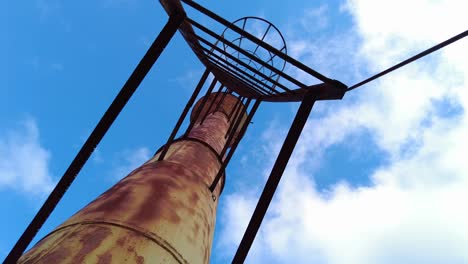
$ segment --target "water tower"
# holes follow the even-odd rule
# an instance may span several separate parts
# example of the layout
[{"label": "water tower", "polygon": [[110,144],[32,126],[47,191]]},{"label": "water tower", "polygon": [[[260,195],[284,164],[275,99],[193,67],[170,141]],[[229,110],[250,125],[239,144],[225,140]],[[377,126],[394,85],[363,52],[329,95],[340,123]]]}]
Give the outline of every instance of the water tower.
[{"label": "water tower", "polygon": [[[244,17],[231,23],[191,0],[160,0],[170,18],[132,74],[99,122],[59,182],[6,259],[7,263],[15,263],[19,258],[19,263],[209,263],[213,238],[217,205],[224,186],[225,170],[261,102],[270,103],[301,102],[234,259],[232,263],[242,263],[248,252],[314,103],[319,100],[334,100],[342,98],[347,88],[344,84],[330,79],[287,55],[287,46],[282,34],[273,24],[262,18]],[[120,181],[43,238],[27,252],[23,253],[35,235],[52,211],[102,138],[171,39],[178,30],[192,50],[206,68],[165,145],[160,148],[152,158]],[[217,32],[194,20],[189,15],[197,12],[211,20],[208,24],[222,26],[224,30]],[[286,73],[285,69],[316,79],[319,84],[311,85],[302,82]],[[189,118],[189,125],[185,131],[179,132],[185,118]],[[208,88],[205,94],[195,103],[205,83]],[[211,74],[213,80],[206,83]]]}]

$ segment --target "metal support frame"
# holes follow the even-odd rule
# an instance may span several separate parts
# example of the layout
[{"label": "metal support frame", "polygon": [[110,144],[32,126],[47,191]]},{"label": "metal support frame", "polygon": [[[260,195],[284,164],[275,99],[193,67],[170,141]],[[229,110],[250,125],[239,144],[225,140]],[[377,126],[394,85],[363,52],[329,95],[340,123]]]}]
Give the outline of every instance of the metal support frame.
[{"label": "metal support frame", "polygon": [[[261,102],[266,101],[302,101],[293,123],[273,168],[233,262],[240,263],[245,259],[258,230],[299,136],[315,101],[321,99],[316,88],[315,96],[308,86],[283,72],[285,63],[287,63],[323,82],[328,90],[322,95],[331,99],[341,99],[345,91],[336,93],[327,88],[343,88],[339,85],[336,87],[336,82],[317,72],[286,54],[286,45],[279,50],[263,41],[271,26],[271,22],[261,39],[254,36],[245,30],[245,19],[242,28],[226,20],[191,0],[180,0],[186,5],[191,7],[240,35],[239,46],[234,45],[218,34],[189,18],[178,1],[161,0],[161,2],[170,16],[168,21],[103,116],[39,211],[33,219],[6,258],[4,262],[15,263],[19,258],[42,226],[110,127],[178,29],[195,53],[206,67],[205,71],[183,111],[166,143],[161,149],[159,160],[163,160],[167,153],[189,111],[205,83],[210,72],[215,76],[194,114],[183,137],[187,137],[197,121],[203,122],[213,106],[217,109],[222,103],[227,92],[237,94],[243,100],[234,106],[230,113],[225,113],[231,123],[225,136],[227,140],[219,158],[222,165],[209,188],[213,192]],[[243,38],[256,44],[255,52],[261,47],[270,53],[270,58],[267,62],[240,48],[240,43]],[[215,97],[200,120],[200,116],[218,80],[221,84],[219,91],[226,89],[218,103],[219,93]],[[285,62],[281,70],[269,64],[276,56]],[[227,47],[231,48],[237,52],[237,58],[216,46],[218,42]],[[251,99],[255,102],[244,123],[241,125],[243,118],[247,112]],[[240,54],[249,59],[247,64],[239,58]],[[216,40],[216,45],[205,39],[207,36]],[[252,67],[251,62],[259,63],[260,69]],[[266,69],[272,72],[270,75],[264,74],[261,69]],[[244,99],[249,99],[247,105],[242,109]],[[278,80],[282,76],[289,84]],[[194,27],[203,35],[195,33]],[[238,138],[234,137],[239,129]],[[289,87],[291,83],[297,87]],[[232,63],[227,58],[231,59]]]},{"label": "metal support frame", "polygon": [[[232,157],[240,141],[241,140],[236,140],[236,141],[231,148],[224,161],[215,178],[209,188],[211,192],[213,192],[217,185],[227,166],[227,165]],[[260,100],[256,100],[251,110],[250,111],[248,116],[239,133],[239,138],[241,138],[245,133],[247,129],[247,128],[256,112],[261,102]]]},{"label": "metal support frame", "polygon": [[[304,84],[293,78],[287,74],[281,71],[258,58],[254,56],[242,49],[234,45],[228,41],[223,38],[219,36],[211,30],[210,30],[197,22],[188,18],[187,17],[187,21],[188,21],[193,25],[212,37],[217,39],[231,48],[237,51],[245,56],[277,74],[294,84],[302,88],[308,87]],[[327,80],[328,82],[328,77]]]},{"label": "metal support frame", "polygon": [[[199,118],[217,81],[222,82],[218,92],[201,120],[202,124],[225,85],[226,90],[215,107],[215,112],[223,101],[227,91],[234,92],[243,97],[233,108],[229,114],[225,113],[229,121],[233,118],[225,137],[227,141],[218,159],[222,163],[220,169],[209,188],[213,192],[247,128],[261,101],[302,101],[297,113],[270,174],[232,263],[243,263],[249,251],[266,213],[292,153],[309,115],[316,100],[341,99],[346,91],[350,91],[427,55],[468,35],[466,31],[412,57],[348,88],[344,85],[325,76],[287,55],[285,46],[279,50],[263,41],[272,25],[271,22],[260,39],[245,30],[245,19],[241,28],[191,0],[180,1],[240,35],[238,47],[221,36],[186,16],[179,1],[162,0],[163,5],[170,15],[169,20],[102,117],[65,172],[47,199],[7,256],[3,263],[16,263],[54,209],[100,142],[178,29],[196,54],[207,68],[184,110],[162,150],[159,160],[163,160],[188,113],[211,71],[215,77],[207,91],[185,133],[186,137]],[[308,86],[283,72],[284,68],[278,69],[268,63],[275,57],[279,58],[300,70],[324,82],[319,85]],[[261,47],[270,53],[270,60],[263,61],[240,47],[243,37],[256,44],[253,54]],[[252,99],[256,100],[236,139],[235,135]],[[192,26],[216,40],[215,44],[196,34]],[[279,76],[299,88],[295,89],[288,88],[279,81]],[[226,47],[237,51],[237,58],[226,52]],[[248,63],[243,62],[240,58],[241,54],[250,59]],[[260,70],[251,66],[251,61],[261,65]],[[260,71],[265,68],[273,73],[268,76]],[[244,98],[248,98],[248,102],[240,112]],[[233,143],[224,161],[223,157],[234,139]],[[225,49],[221,50],[216,45],[222,43]],[[200,140],[212,151],[217,152],[209,145]],[[239,65],[243,66],[247,71],[242,70]],[[227,58],[231,59],[236,65],[230,62]]]},{"label": "metal support frame", "polygon": [[200,124],[204,124],[203,123],[209,114],[215,102],[219,96],[222,91],[223,87],[223,86],[221,83],[220,86],[217,91],[214,98],[213,99],[210,103],[209,108],[208,106],[207,110],[201,120]]},{"label": "metal support frame", "polygon": [[193,121],[194,122],[191,121],[185,133],[185,136],[188,136],[191,130],[197,121],[208,99],[208,98],[212,92],[217,82],[216,78],[214,78],[211,83],[209,87],[206,92],[206,93],[199,106],[194,116]]},{"label": "metal support frame", "polygon": [[[164,146],[162,151],[159,157],[158,156],[158,161],[159,161],[163,160],[167,152],[183,122],[188,112],[193,105],[199,93],[204,85],[209,74],[210,73],[208,69],[205,69],[205,70],[203,74],[192,95],[186,105],[173,130],[166,143]],[[156,151],[155,156],[157,153]]]},{"label": "metal support frame", "polygon": [[[240,69],[235,69],[231,63],[227,62],[224,63],[226,64],[222,64],[213,59],[214,58],[209,57],[208,59],[208,63],[213,66],[231,75],[231,76],[243,81],[245,83],[250,87],[254,89],[258,92],[263,95],[272,95],[273,93],[265,89],[269,89],[265,84],[257,79],[253,78],[251,75]],[[213,57],[216,57],[218,55],[213,54]]]},{"label": "metal support frame", "polygon": [[232,109],[228,116],[228,121],[230,121],[232,116],[241,102],[242,101],[242,97],[238,97],[238,99],[236,103]]},{"label": "metal support frame", "polygon": [[[241,60],[230,54],[225,52],[221,49],[213,44],[198,36],[198,40],[215,50],[217,51],[228,58],[244,67],[258,75],[267,81],[270,82],[276,86],[277,86],[288,92],[294,92],[280,83],[256,69]],[[227,60],[222,59],[219,55],[213,53],[209,55],[211,55],[220,60],[224,63],[228,63]],[[208,49],[202,46],[202,49],[207,53]],[[250,78],[255,78],[255,75]],[[263,64],[262,67],[264,67]]]},{"label": "metal support frame", "polygon": [[233,24],[216,14],[207,9],[195,2],[190,0],[181,0],[181,1],[211,18],[222,24],[237,33],[244,36],[248,39],[254,43],[259,45],[263,48],[271,52],[275,55],[289,63],[293,64],[295,66],[305,72],[326,83],[328,83],[332,80],[312,69],[300,62],[290,57],[268,44],[262,41],[256,37]]},{"label": "metal support frame", "polygon": [[150,47],[120,91],[102,117],[59,181],[38,212],[23,233],[5,259],[3,263],[16,263],[54,209],[91,155],[94,150],[106,133],[149,71],[161,54],[179,27],[186,17],[185,13],[179,13],[171,16],[160,33]]},{"label": "metal support frame", "polygon": [[293,122],[273,167],[271,173],[263,190],[254,212],[234,257],[232,263],[244,263],[246,257],[254,240],[257,233],[282,176],[288,162],[310,113],[316,99],[314,94],[310,91],[304,98],[297,112]]},{"label": "metal support frame", "polygon": [[[234,65],[227,60],[219,56],[222,55],[230,59],[234,62],[239,64],[263,78],[264,80],[276,85],[282,88],[283,90],[291,92],[292,91],[281,84],[267,76],[243,61],[215,46],[204,39],[198,36],[197,35],[197,39],[202,43],[206,45],[215,49],[221,55],[218,55],[212,51],[210,54],[208,48],[201,46],[201,49],[208,55],[208,59],[215,63],[217,65],[222,65],[227,64],[231,68],[236,70],[236,71],[240,70],[241,73],[252,80],[262,85],[267,89],[270,89],[265,91],[267,94],[271,94],[274,90],[273,88],[266,85],[264,81],[259,80],[254,76],[244,73],[246,72],[241,70],[235,65]],[[205,55],[204,53],[200,55]],[[209,57],[212,56],[213,58]]]},{"label": "metal support frame", "polygon": [[[242,76],[238,73],[228,69],[227,70],[225,66],[220,66],[212,62],[211,58],[207,63],[211,69],[214,74],[220,74],[220,73],[224,75],[223,77],[233,80],[238,83],[238,85],[249,88],[246,92],[248,92],[251,96],[252,97],[257,97],[266,96],[260,92],[260,88],[255,85],[251,85],[253,84],[251,80],[247,80],[247,78]],[[239,94],[239,91],[235,91],[238,92]]]},{"label": "metal support frame", "polygon": [[229,127],[225,134],[225,138],[228,138],[235,125],[237,127],[238,123],[237,121],[239,117],[240,116],[247,111],[248,106],[249,102],[250,104],[251,98],[249,98],[247,99],[247,103],[244,107],[244,102],[245,98],[239,98],[237,99],[242,101],[241,102],[237,109],[233,119],[230,123]]},{"label": "metal support frame", "polygon": [[232,91],[227,88],[224,91],[220,101],[217,104],[214,110],[215,113],[219,108],[220,110],[220,107],[223,103],[225,99],[227,94],[232,94]]},{"label": "metal support frame", "polygon": [[[237,118],[237,121],[235,118],[232,123],[236,123],[232,126],[231,131],[228,130],[229,137],[228,137],[225,145],[220,155],[221,155],[222,158],[225,154],[228,148],[231,144],[236,134],[236,131],[238,131],[238,128],[241,123],[242,119],[248,108],[251,101],[251,100],[249,97],[245,106],[242,110],[240,114]],[[236,139],[239,140],[241,139]]]}]

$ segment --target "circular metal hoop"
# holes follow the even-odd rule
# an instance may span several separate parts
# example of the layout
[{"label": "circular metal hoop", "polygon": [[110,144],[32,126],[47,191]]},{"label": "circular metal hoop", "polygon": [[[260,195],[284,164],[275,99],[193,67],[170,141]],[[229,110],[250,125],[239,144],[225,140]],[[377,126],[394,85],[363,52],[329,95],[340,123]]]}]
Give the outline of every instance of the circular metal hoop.
[{"label": "circular metal hoop", "polygon": [[[231,23],[240,28],[287,55],[287,47],[283,36],[277,27],[270,22],[262,18],[249,16],[241,18]],[[228,62],[244,72],[273,88],[276,86],[267,80],[268,78],[277,82],[279,79],[279,75],[253,59],[224,43],[217,42],[216,45],[218,45],[223,49],[225,53],[237,58],[241,63],[232,59],[228,56],[224,55],[224,59]],[[277,69],[282,72],[286,66],[286,61],[274,55],[267,49],[257,44],[246,37],[229,28],[225,28],[220,36],[240,49],[244,50],[252,56]],[[244,63],[252,68],[246,67]]]}]

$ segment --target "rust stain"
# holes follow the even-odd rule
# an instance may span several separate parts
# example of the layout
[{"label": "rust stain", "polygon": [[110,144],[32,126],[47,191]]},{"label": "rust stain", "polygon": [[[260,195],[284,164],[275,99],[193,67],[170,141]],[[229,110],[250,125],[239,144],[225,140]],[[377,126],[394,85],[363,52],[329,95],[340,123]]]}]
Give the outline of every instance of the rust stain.
[{"label": "rust stain", "polygon": [[[131,216],[129,220],[136,223],[141,222],[149,221],[156,218],[160,218],[163,216],[171,222],[177,224],[181,219],[176,210],[171,210],[167,205],[171,203],[171,199],[170,194],[171,194],[171,190],[178,189],[179,186],[173,179],[167,178],[165,179],[159,179],[148,182],[154,190],[154,194],[140,194],[146,196],[143,202],[136,212]],[[160,171],[163,173],[165,168]]]},{"label": "rust stain", "polygon": [[[96,205],[96,207],[87,209],[85,207],[86,213],[99,212],[105,212],[109,213],[117,209],[115,205],[119,204],[119,205],[127,203],[129,201],[128,197],[129,197],[131,191],[129,190],[118,190],[121,188],[114,188],[116,189],[111,189],[108,194],[104,197],[102,197],[101,202]],[[122,188],[128,187],[122,184],[122,185],[121,189]],[[118,192],[118,195],[114,195],[117,194]]]},{"label": "rust stain", "polygon": [[85,233],[79,241],[82,243],[82,246],[76,255],[76,257],[74,261],[76,263],[83,263],[84,259],[94,250],[99,247],[102,242],[111,234],[111,232],[110,228],[101,226],[99,226],[93,230],[89,230],[88,229],[88,233]]},{"label": "rust stain", "polygon": [[116,242],[119,247],[124,247],[126,239],[126,237],[120,237]]},{"label": "rust stain", "polygon": [[98,260],[97,264],[108,264],[112,263],[112,256],[111,252],[107,252],[103,254],[98,256]]},{"label": "rust stain", "polygon": [[[205,116],[208,111],[208,118],[211,113],[221,113],[225,116],[229,116],[230,113],[232,113],[236,106],[238,99],[234,96],[230,94],[226,94],[221,104],[218,104],[221,100],[223,96],[221,95],[216,96],[217,93],[210,94],[206,103],[202,110],[200,112],[199,118],[195,121],[195,115],[196,111],[201,105],[202,100],[204,97],[198,101],[194,108],[195,109],[191,114],[191,122],[199,122],[201,118]],[[241,118],[242,118],[239,128],[235,131],[235,135],[234,139],[240,136],[239,134],[243,123],[247,120],[247,115],[248,114],[244,113]],[[219,105],[218,108],[214,107],[208,109],[212,101],[216,101],[213,105]],[[245,105],[240,105],[240,111],[244,111]],[[205,133],[208,134],[210,133]]]},{"label": "rust stain", "polygon": [[136,263],[139,264],[144,264],[145,262],[145,258],[142,256],[137,256],[136,259]]},{"label": "rust stain", "polygon": [[192,206],[196,205],[199,200],[199,196],[198,194],[194,192],[193,194],[192,192],[191,198],[191,202],[190,206]]},{"label": "rust stain", "polygon": [[[43,257],[44,258],[42,258],[38,260],[42,263],[58,263],[63,260],[67,258],[71,251],[69,249],[61,247],[56,250],[54,250]],[[35,261],[31,259],[32,260],[28,263],[34,263]]]},{"label": "rust stain", "polygon": [[[207,187],[213,180],[221,166],[217,155],[204,144],[191,140],[180,140],[171,145],[164,160],[159,162],[154,158],[133,171],[111,188],[66,221],[58,228],[92,222],[101,223],[84,225],[74,231],[54,248],[35,247],[27,253],[37,256],[49,261],[42,263],[81,263],[87,261],[102,263],[116,263],[128,261],[143,263],[150,260],[165,263],[209,263],[214,230],[217,204],[219,199],[213,200]],[[225,135],[230,125],[227,116],[236,104],[237,98],[227,94],[224,100],[217,110],[211,109],[203,124],[196,123],[188,136],[207,142],[219,155],[226,142]],[[68,232],[56,232],[45,238],[44,241],[54,241]],[[219,198],[220,187],[219,183],[213,194]],[[131,230],[141,230],[141,234]],[[156,235],[158,239],[148,239]],[[119,222],[112,226],[111,222]],[[212,94],[209,100],[214,100]]]}]

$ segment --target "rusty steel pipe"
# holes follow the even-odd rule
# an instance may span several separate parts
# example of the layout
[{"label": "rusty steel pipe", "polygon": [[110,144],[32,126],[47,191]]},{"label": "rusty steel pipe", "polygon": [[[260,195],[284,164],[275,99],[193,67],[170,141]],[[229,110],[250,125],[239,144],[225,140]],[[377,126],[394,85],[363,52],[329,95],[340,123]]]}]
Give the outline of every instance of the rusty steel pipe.
[{"label": "rusty steel pipe", "polygon": [[[213,199],[213,195],[219,196],[222,185],[218,185],[212,194],[208,187],[213,181],[222,165],[219,155],[226,143],[225,135],[230,125],[227,115],[234,107],[239,99],[227,93],[217,112],[207,108],[208,104],[200,104],[201,98],[192,111],[192,114],[208,112],[205,121],[200,123],[202,115],[197,115],[198,119],[191,118],[193,126],[187,137],[197,140],[180,139],[175,141],[169,146],[164,160],[158,161],[159,153],[120,181],[58,227],[39,242],[30,250],[20,258],[19,263],[199,263],[209,263],[214,230],[217,204],[218,199]],[[206,101],[215,101],[216,94],[210,94]]]}]

